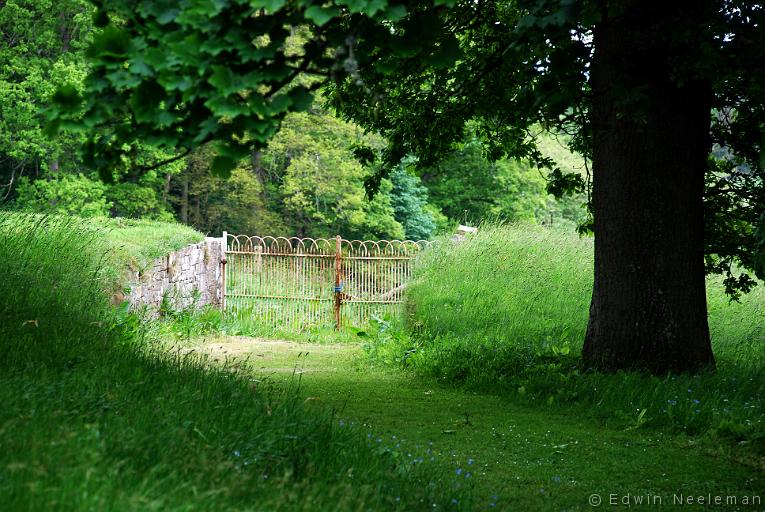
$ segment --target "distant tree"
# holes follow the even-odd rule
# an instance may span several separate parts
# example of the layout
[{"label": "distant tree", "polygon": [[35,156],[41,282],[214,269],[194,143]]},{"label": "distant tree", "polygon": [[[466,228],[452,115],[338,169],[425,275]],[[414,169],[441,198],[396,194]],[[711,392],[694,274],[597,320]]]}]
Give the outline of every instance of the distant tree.
[{"label": "distant tree", "polygon": [[208,146],[194,152],[185,159],[185,168],[178,174],[169,175],[166,184],[167,201],[172,205],[177,219],[207,233],[218,235],[223,231],[252,235],[281,234],[287,232],[279,213],[271,210],[268,205],[262,202],[263,192],[262,185],[249,165],[243,162],[233,170],[229,180],[211,174],[209,169],[214,155]]},{"label": "distant tree", "polygon": [[428,205],[428,190],[422,183],[418,176],[408,173],[406,167],[403,163],[390,173],[389,177],[392,184],[392,189],[390,194],[392,207],[395,213],[395,218],[404,228],[405,238],[413,240],[428,240],[435,235],[438,225],[435,212]]},{"label": "distant tree", "polygon": [[162,196],[154,182],[154,177],[150,175],[147,180],[148,183],[119,183],[107,186],[105,196],[111,205],[110,210],[111,215],[121,217],[154,219],[155,220],[171,221],[175,219],[167,204],[166,199]]},{"label": "distant tree", "polygon": [[486,157],[485,148],[479,139],[473,137],[435,164],[420,170],[423,182],[428,187],[430,200],[450,218],[462,222],[474,223],[486,220],[550,222],[550,218],[575,222],[582,221],[581,200],[573,205],[565,200],[558,202],[548,194],[544,177],[537,168],[524,161],[505,158],[493,161]]},{"label": "distant tree", "polygon": [[324,237],[340,234],[353,238],[404,238],[404,230],[395,217],[389,194],[393,186],[385,179],[379,193],[370,201],[365,198],[364,180],[370,174],[355,158],[351,146],[354,141],[365,139],[367,143],[382,145],[381,139],[363,135],[359,127],[340,120],[319,110],[306,113],[295,113],[286,118],[280,130],[263,153],[262,164],[268,175],[279,182],[278,191],[283,208],[284,223],[291,227],[291,231],[303,236]]},{"label": "distant tree", "polygon": [[40,111],[49,101],[57,86],[63,83],[81,84],[87,72],[83,52],[92,28],[91,16],[95,8],[85,0],[8,0],[0,3],[0,188],[0,199],[9,197],[20,176],[35,178],[65,168],[76,174],[84,171],[77,159],[78,148],[84,139],[81,135],[63,134],[51,139],[44,131],[44,119]]},{"label": "distant tree", "polygon": [[17,186],[17,204],[23,209],[35,212],[74,215],[85,217],[107,216],[112,204],[106,200],[106,187],[102,182],[92,180],[82,175],[64,174],[52,179],[41,179],[32,181],[26,176],[19,178]]}]

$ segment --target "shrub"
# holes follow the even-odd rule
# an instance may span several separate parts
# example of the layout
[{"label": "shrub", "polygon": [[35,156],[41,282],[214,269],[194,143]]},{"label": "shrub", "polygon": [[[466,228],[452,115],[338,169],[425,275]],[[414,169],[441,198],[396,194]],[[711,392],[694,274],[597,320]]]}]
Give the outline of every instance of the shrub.
[{"label": "shrub", "polygon": [[170,221],[174,219],[173,214],[168,210],[154,188],[133,183],[120,183],[107,187],[106,196],[110,202],[112,215],[120,217],[141,218],[157,220]]},{"label": "shrub", "polygon": [[25,177],[21,178],[16,190],[18,195],[16,202],[21,209],[35,212],[48,213],[54,213],[87,217],[103,216],[108,215],[111,204],[105,197],[105,186],[102,182],[90,179],[81,174],[63,174],[51,179],[41,179],[30,181]]}]

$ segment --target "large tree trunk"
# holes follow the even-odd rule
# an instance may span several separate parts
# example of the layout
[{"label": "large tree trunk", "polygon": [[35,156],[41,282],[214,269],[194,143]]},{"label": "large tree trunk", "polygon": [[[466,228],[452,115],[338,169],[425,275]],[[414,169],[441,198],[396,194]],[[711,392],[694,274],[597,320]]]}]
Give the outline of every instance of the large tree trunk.
[{"label": "large tree trunk", "polygon": [[594,36],[595,53],[590,77],[593,91],[593,203],[595,239],[595,280],[583,355],[584,366],[607,371],[622,369],[644,369],[657,373],[697,370],[714,366],[708,327],[703,258],[703,184],[709,145],[711,95],[706,84],[683,75],[676,68],[693,61],[700,36],[693,21],[693,10],[685,11],[674,5],[655,8],[654,2],[632,2],[622,13],[597,25]]}]

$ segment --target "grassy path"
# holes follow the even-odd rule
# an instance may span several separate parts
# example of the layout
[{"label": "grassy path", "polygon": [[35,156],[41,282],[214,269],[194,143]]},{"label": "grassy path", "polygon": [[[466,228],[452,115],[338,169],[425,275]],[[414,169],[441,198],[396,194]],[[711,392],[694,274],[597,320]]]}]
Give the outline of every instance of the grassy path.
[{"label": "grassy path", "polygon": [[[541,404],[539,408],[522,407],[499,397],[440,387],[402,372],[370,367],[359,346],[307,344],[228,337],[196,341],[193,347],[221,361],[229,357],[244,361],[263,380],[280,385],[290,381],[296,371],[301,380],[301,392],[308,400],[330,405],[338,409],[338,424],[352,423],[366,430],[371,441],[402,453],[404,457],[428,461],[448,467],[455,478],[471,481],[486,507],[504,510],[588,510],[590,495],[598,494],[605,509],[614,494],[618,500],[629,499],[634,508],[638,499],[671,509],[677,507],[674,496],[722,496],[735,495],[741,510],[765,510],[765,475],[760,461],[746,459],[745,447],[723,447],[681,436],[646,430],[619,431],[601,428],[590,420],[548,412]],[[758,494],[763,501],[758,505],[742,505],[744,500]],[[685,504],[683,510],[709,508]]]}]

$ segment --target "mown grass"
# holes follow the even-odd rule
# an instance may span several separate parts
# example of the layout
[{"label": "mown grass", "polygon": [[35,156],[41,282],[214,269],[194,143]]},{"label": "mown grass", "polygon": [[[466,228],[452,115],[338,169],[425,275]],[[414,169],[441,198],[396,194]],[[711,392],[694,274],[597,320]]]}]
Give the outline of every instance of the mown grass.
[{"label": "mown grass", "polygon": [[[331,409],[300,401],[294,387],[272,389],[265,382],[232,366],[214,367],[202,356],[181,352],[169,353],[133,315],[109,306],[104,283],[118,274],[117,260],[104,238],[104,228],[77,219],[0,213],[0,274],[3,278],[0,304],[0,510],[367,510],[455,508],[451,501],[457,497],[461,507],[470,508],[468,485],[457,489],[438,485],[440,473],[432,467],[405,465],[393,454],[381,452],[356,428],[339,428]],[[154,254],[164,245],[145,238],[144,254]]]},{"label": "mown grass", "polygon": [[519,226],[484,226],[478,234],[460,245],[444,242],[421,257],[414,282],[409,286],[405,333],[386,324],[368,345],[372,357],[405,367],[447,383],[504,393],[520,401],[546,408],[570,410],[627,428],[656,427],[728,438],[752,444],[759,451],[765,449],[765,293],[759,287],[739,303],[730,303],[717,279],[708,281],[710,326],[719,369],[715,374],[654,376],[641,373],[600,374],[579,366],[578,359],[585,330],[592,283],[592,240],[541,227]]},{"label": "mown grass", "polygon": [[266,374],[274,385],[289,385],[296,365],[302,376],[300,394],[312,402],[330,404],[338,409],[337,423],[363,428],[371,442],[382,452],[396,454],[411,464],[430,464],[448,475],[439,484],[448,487],[461,482],[473,485],[473,510],[535,511],[592,510],[587,497],[597,492],[607,505],[610,495],[661,496],[663,506],[673,509],[673,495],[732,495],[740,497],[760,495],[765,485],[765,474],[743,446],[707,442],[676,433],[601,427],[587,417],[516,402],[513,396],[458,388],[370,362],[358,344],[311,344],[215,335],[211,334],[183,342],[190,349],[211,355],[221,364],[235,362],[258,376]]}]

